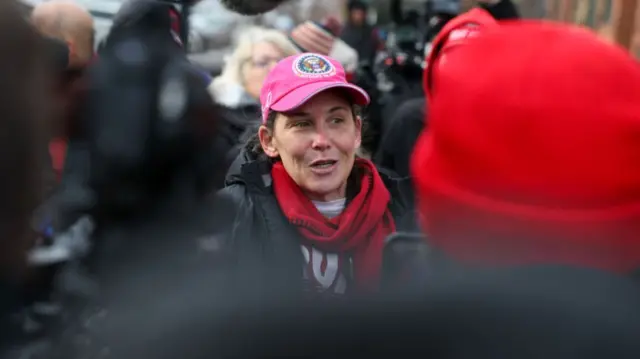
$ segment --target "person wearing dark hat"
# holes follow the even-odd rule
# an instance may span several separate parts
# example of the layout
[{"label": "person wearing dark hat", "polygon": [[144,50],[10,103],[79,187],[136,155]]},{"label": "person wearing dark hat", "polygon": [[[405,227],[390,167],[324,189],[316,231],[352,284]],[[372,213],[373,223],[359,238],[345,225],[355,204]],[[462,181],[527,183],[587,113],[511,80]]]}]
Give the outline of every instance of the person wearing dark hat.
[{"label": "person wearing dark hat", "polygon": [[351,0],[348,4],[349,17],[340,37],[343,41],[356,50],[360,61],[364,61],[372,64],[376,54],[382,44],[376,32],[374,27],[367,23],[367,19],[368,5],[362,1],[356,0]]}]

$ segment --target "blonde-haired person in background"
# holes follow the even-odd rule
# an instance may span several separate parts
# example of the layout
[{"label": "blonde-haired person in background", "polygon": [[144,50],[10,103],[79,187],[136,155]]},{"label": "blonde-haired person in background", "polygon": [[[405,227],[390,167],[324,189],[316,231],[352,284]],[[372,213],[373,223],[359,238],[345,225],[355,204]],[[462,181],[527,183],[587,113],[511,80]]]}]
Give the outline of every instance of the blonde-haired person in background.
[{"label": "blonde-haired person in background", "polygon": [[[221,75],[213,79],[209,87],[209,91],[213,96],[216,102],[221,105],[225,123],[217,150],[227,151],[227,165],[230,165],[240,152],[241,139],[246,130],[259,125],[261,110],[259,100],[260,91],[267,75],[277,62],[284,58],[295,54],[299,52],[283,32],[276,30],[259,27],[253,27],[242,30],[238,39],[236,48],[227,59]],[[220,183],[220,187],[224,184]]]}]

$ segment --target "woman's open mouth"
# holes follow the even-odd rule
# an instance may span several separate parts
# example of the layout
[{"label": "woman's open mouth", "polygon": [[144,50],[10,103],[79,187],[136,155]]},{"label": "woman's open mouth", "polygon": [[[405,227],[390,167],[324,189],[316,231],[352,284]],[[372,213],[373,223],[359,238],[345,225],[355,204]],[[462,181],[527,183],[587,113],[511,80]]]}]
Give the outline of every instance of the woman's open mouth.
[{"label": "woman's open mouth", "polygon": [[311,163],[310,166],[313,173],[319,175],[324,175],[328,174],[332,172],[336,166],[337,162],[336,160],[318,160]]}]

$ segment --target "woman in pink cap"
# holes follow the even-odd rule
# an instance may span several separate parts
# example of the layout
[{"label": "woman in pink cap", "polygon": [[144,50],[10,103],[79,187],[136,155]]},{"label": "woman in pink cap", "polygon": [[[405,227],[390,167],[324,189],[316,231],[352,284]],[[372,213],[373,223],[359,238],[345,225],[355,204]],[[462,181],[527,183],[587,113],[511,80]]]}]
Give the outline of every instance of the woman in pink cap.
[{"label": "woman in pink cap", "polygon": [[245,162],[237,172],[227,178],[227,186],[220,194],[232,198],[239,208],[229,234],[235,249],[232,253],[241,258],[252,254],[250,261],[259,269],[256,274],[268,281],[276,277],[304,283],[303,288],[324,292],[341,294],[354,289],[374,290],[379,280],[385,238],[396,231],[413,225],[412,196],[409,182],[378,171],[373,163],[355,155],[361,143],[362,123],[358,110],[369,103],[369,96],[364,90],[347,82],[344,69],[336,60],[319,54],[305,53],[284,58],[270,72],[261,91],[262,124],[245,149]]}]

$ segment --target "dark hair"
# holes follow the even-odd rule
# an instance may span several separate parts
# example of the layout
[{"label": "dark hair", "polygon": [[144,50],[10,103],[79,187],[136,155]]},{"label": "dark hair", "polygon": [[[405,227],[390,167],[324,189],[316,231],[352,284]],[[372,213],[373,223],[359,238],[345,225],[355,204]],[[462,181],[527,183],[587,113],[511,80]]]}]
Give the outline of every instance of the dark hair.
[{"label": "dark hair", "polygon": [[[246,133],[245,139],[245,150],[254,158],[260,160],[268,160],[270,161],[277,160],[270,157],[265,154],[259,139],[258,131],[261,126],[261,122],[258,123]],[[270,111],[267,117],[266,123],[264,124],[269,130],[273,131],[276,119],[279,112],[274,111]],[[360,106],[352,104],[351,108],[354,121],[357,116],[361,116],[362,110]],[[365,129],[365,122],[363,118],[363,133]]]},{"label": "dark hair", "polygon": [[348,3],[347,7],[349,11],[357,10],[361,10],[365,11],[368,10],[368,6],[365,2],[356,0],[353,0]]}]

